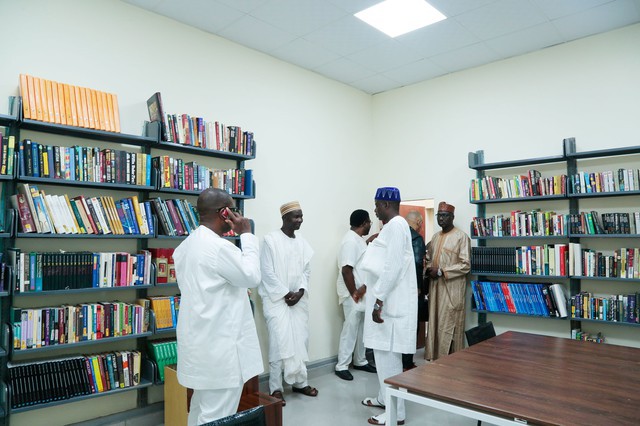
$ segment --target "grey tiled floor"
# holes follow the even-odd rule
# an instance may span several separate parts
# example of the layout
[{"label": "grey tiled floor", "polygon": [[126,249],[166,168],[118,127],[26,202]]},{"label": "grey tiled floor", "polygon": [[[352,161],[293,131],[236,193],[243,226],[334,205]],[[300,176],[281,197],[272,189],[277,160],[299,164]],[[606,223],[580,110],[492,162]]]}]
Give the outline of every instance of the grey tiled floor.
[{"label": "grey tiled floor", "polygon": [[[363,406],[361,402],[365,397],[376,396],[378,391],[378,382],[376,374],[351,370],[355,380],[351,381],[341,380],[330,371],[315,378],[311,377],[309,383],[320,391],[318,397],[312,398],[299,394],[293,394],[288,388],[284,394],[287,404],[283,409],[284,426],[323,426],[327,425],[348,426],[363,426],[368,425],[367,420],[370,416],[382,413],[382,409],[371,408]],[[433,409],[409,402],[406,406],[407,416],[405,425],[412,426],[475,426],[478,421]],[[415,359],[417,364],[421,363],[421,354],[416,354]]]}]

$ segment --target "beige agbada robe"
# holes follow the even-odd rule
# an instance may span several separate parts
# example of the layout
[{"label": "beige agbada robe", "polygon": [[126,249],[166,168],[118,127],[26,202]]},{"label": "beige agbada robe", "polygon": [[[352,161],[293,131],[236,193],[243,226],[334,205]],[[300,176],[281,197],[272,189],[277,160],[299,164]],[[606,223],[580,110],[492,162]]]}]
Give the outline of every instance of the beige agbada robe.
[{"label": "beige agbada robe", "polygon": [[438,268],[442,269],[443,275],[430,281],[429,298],[429,315],[427,341],[425,356],[426,359],[434,360],[464,348],[465,300],[465,295],[467,284],[466,276],[470,270],[471,247],[469,237],[462,231],[455,227],[450,231],[444,234],[441,230],[435,234],[428,246],[427,253],[427,267]]}]

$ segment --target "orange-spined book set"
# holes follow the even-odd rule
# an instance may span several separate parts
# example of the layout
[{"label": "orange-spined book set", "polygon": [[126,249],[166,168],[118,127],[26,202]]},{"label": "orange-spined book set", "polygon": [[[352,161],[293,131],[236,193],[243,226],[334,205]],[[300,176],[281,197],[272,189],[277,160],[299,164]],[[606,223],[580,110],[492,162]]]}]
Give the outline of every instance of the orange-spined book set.
[{"label": "orange-spined book set", "polygon": [[80,127],[120,133],[119,109],[116,95],[96,90],[43,79],[24,74],[20,74],[20,90],[23,106],[23,117],[27,119]]}]

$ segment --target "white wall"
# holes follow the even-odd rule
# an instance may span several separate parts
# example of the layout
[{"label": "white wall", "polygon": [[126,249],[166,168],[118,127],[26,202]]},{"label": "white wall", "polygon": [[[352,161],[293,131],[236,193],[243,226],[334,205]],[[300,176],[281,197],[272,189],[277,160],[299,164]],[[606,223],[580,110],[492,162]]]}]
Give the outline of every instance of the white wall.
[{"label": "white wall", "polygon": [[[562,138],[576,136],[580,150],[638,144],[640,49],[640,29],[638,25],[455,74],[372,97],[354,89],[232,43],[115,0],[0,1],[1,33],[5,43],[0,71],[0,98],[18,94],[18,75],[22,73],[115,93],[119,96],[122,132],[138,134],[147,115],[145,100],[156,91],[161,91],[167,112],[197,115],[254,130],[258,144],[258,158],[246,164],[256,170],[257,198],[246,203],[246,215],[255,219],[258,236],[280,226],[278,205],[296,198],[301,201],[306,219],[301,231],[315,249],[311,286],[311,361],[321,360],[335,355],[341,323],[335,292],[335,254],[351,210],[365,207],[373,216],[372,193],[378,185],[398,185],[404,199],[443,199],[457,206],[457,224],[466,229],[475,209],[467,201],[467,183],[474,175],[467,169],[467,152],[483,149],[488,162],[560,154]],[[103,414],[135,406],[131,393],[70,405],[58,410],[43,410],[12,416],[12,425],[64,424]],[[497,321],[498,329],[513,328],[559,334],[568,328],[506,317]],[[266,332],[262,315],[256,315],[263,351],[266,355]],[[621,338],[635,344],[636,332]],[[617,329],[604,330],[607,335],[617,333]]]},{"label": "white wall", "polygon": [[[640,25],[635,25],[450,75],[374,96],[373,129],[375,150],[379,159],[373,184],[392,181],[401,188],[404,196],[411,199],[434,198],[436,203],[444,200],[456,206],[456,224],[466,231],[476,210],[468,201],[468,182],[476,175],[468,168],[467,153],[484,150],[485,162],[491,162],[561,155],[563,138],[575,137],[579,151],[636,145],[640,144],[640,84]],[[568,324],[556,321],[539,321],[495,315],[489,317],[500,330],[515,329],[567,336]],[[588,325],[582,328],[603,332],[612,343],[640,346],[637,329],[631,327],[599,326]],[[606,209],[637,210],[638,200],[634,199],[608,199]],[[523,209],[546,208],[541,203],[521,203],[498,207]],[[591,170],[609,170],[618,168],[615,161]],[[546,205],[553,209],[568,209],[568,202]],[[560,174],[565,170],[551,167],[547,175]],[[603,247],[600,241],[591,240],[589,247]],[[601,211],[604,207],[600,198],[594,208]],[[475,315],[468,315],[468,323],[476,323]],[[640,156],[636,156],[634,169],[638,167]],[[629,242],[617,242],[618,248]],[[632,291],[618,287],[618,291]]]}]

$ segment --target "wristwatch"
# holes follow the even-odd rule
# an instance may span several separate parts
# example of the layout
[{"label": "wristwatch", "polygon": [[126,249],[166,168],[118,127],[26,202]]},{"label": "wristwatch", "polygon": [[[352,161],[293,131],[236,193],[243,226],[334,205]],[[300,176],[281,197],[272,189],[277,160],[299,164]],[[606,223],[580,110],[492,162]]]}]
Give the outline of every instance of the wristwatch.
[{"label": "wristwatch", "polygon": [[374,312],[375,311],[377,311],[381,310],[382,307],[383,306],[377,303],[375,303],[373,307]]},{"label": "wristwatch", "polygon": [[439,267],[437,273],[438,277],[440,277],[444,274],[443,273],[442,271]]}]

